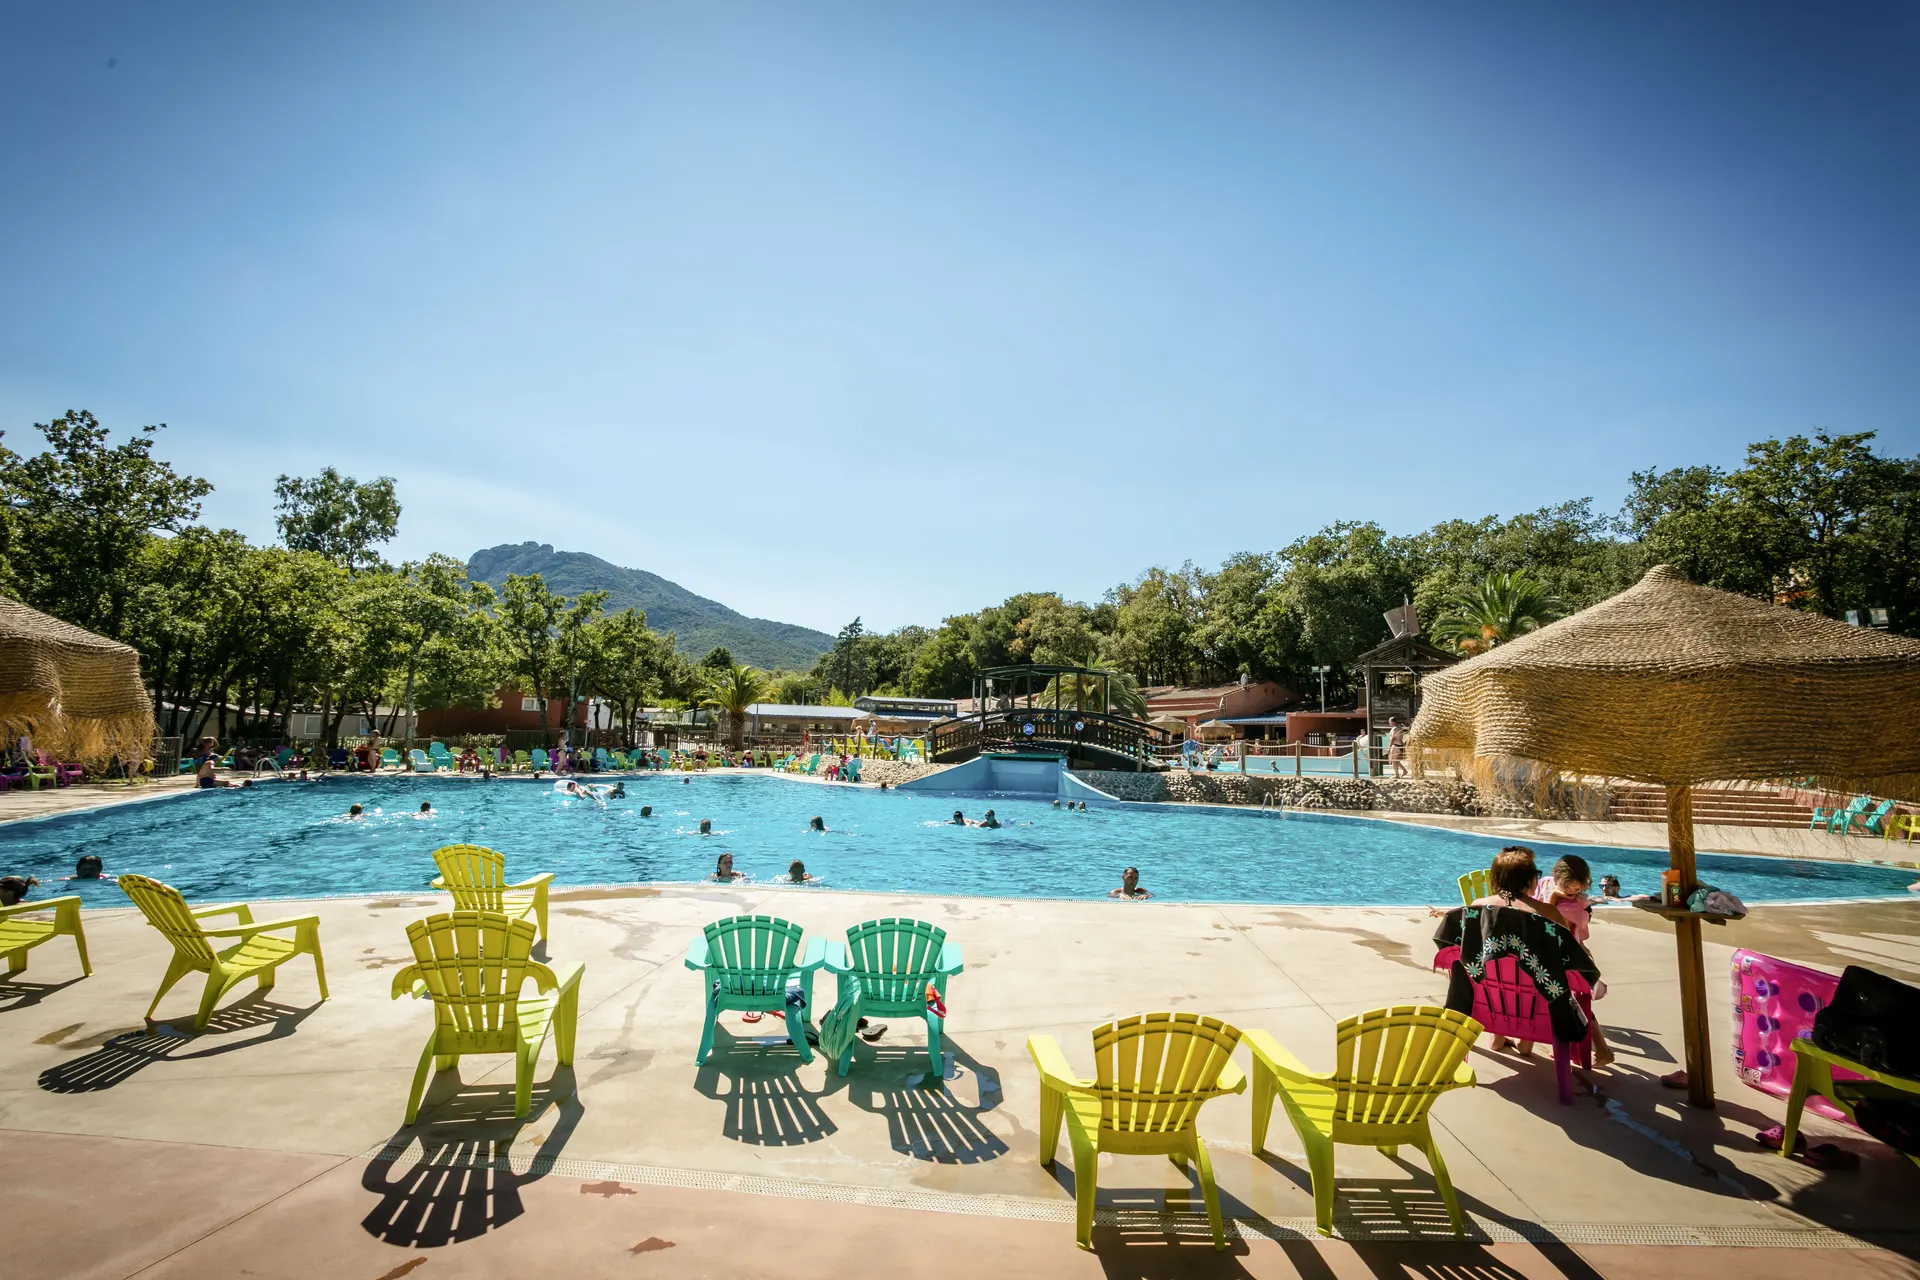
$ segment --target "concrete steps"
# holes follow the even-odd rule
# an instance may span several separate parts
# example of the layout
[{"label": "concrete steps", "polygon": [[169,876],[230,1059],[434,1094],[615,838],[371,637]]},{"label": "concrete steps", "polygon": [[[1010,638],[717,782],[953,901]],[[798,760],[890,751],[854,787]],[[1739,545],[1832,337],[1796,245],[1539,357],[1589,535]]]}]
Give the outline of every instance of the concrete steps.
[{"label": "concrete steps", "polygon": [[[1771,789],[1724,787],[1699,787],[1692,792],[1693,821],[1698,825],[1806,829],[1811,816],[1811,809]],[[1654,822],[1663,823],[1668,819],[1665,789],[1636,783],[1617,786],[1607,816],[1610,821]]]}]

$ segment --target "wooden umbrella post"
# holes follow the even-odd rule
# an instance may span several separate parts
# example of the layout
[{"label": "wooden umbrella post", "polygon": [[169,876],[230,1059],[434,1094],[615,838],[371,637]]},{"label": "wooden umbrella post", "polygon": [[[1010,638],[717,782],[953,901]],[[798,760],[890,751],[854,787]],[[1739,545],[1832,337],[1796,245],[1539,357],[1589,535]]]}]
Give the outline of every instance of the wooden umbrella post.
[{"label": "wooden umbrella post", "polygon": [[[1701,923],[1697,918],[1676,918],[1675,923],[1678,955],[1685,1061],[1689,1104],[1706,1110],[1714,1107]],[[1679,873],[1682,904],[1697,886],[1690,786],[1667,786],[1666,790],[1671,868]]]}]

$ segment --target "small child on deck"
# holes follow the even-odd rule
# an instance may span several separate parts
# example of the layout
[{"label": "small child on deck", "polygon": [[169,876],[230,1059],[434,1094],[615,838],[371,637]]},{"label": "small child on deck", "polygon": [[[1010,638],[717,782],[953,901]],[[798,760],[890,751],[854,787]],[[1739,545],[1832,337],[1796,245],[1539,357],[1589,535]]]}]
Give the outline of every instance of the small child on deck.
[{"label": "small child on deck", "polygon": [[[1551,875],[1541,877],[1536,884],[1533,896],[1536,900],[1557,910],[1577,941],[1586,947],[1590,934],[1592,905],[1588,895],[1593,880],[1588,863],[1578,855],[1568,855],[1555,862]],[[1597,1018],[1592,1021],[1594,1066],[1608,1066],[1614,1061],[1614,1054],[1606,1042]],[[1594,990],[1593,997],[1597,1000],[1606,994],[1603,981]],[[1520,1047],[1522,1053],[1530,1052],[1532,1044],[1523,1042]]]}]

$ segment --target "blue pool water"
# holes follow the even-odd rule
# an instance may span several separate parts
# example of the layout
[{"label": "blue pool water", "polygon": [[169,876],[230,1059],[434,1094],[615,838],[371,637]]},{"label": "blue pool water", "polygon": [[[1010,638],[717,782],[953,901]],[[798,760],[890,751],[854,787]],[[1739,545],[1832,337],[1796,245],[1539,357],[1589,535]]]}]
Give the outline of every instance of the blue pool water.
[{"label": "blue pool water", "polygon": [[[772,777],[723,774],[629,778],[627,799],[606,806],[558,797],[547,783],[396,777],[265,784],[251,788],[200,792],[46,821],[0,826],[0,874],[36,874],[44,884],[35,896],[74,891],[101,907],[126,904],[111,884],[60,881],[84,852],[100,855],[109,873],[136,872],[162,878],[196,900],[418,891],[435,875],[430,852],[443,844],[472,841],[507,853],[510,873],[554,872],[560,884],[699,881],[725,850],[757,883],[780,877],[796,857],[832,888],[1055,898],[1101,897],[1128,864],[1141,867],[1143,885],[1165,900],[1404,905],[1457,901],[1457,875],[1488,863],[1502,841],[1453,831],[1361,819],[1175,806],[1105,806],[1079,815],[1037,800],[1002,796],[955,798],[878,789],[811,785]],[[1890,868],[1702,855],[1701,877],[1752,901],[1904,896],[1911,873]],[[1534,845],[1544,867],[1562,852],[1579,851],[1598,874],[1618,873],[1627,891],[1654,892],[1665,851]],[[1006,825],[997,830],[946,825],[956,806],[976,818],[991,804]],[[342,817],[352,802],[366,804],[370,816],[353,822]],[[825,817],[827,834],[806,831],[813,814]],[[715,836],[697,835],[699,819],[711,818]],[[433,817],[415,818],[421,800],[431,801]]]}]

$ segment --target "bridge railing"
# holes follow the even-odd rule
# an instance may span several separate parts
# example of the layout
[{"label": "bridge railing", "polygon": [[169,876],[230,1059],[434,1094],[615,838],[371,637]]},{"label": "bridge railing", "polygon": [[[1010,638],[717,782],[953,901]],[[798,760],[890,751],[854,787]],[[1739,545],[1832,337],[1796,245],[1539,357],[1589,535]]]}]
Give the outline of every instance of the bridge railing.
[{"label": "bridge railing", "polygon": [[1077,745],[1099,748],[1144,760],[1173,741],[1171,735],[1145,722],[1108,714],[1052,708],[1015,708],[992,710],[935,727],[932,734],[932,756],[937,760],[947,760],[981,752],[1025,749],[1056,750],[1065,754]]}]

